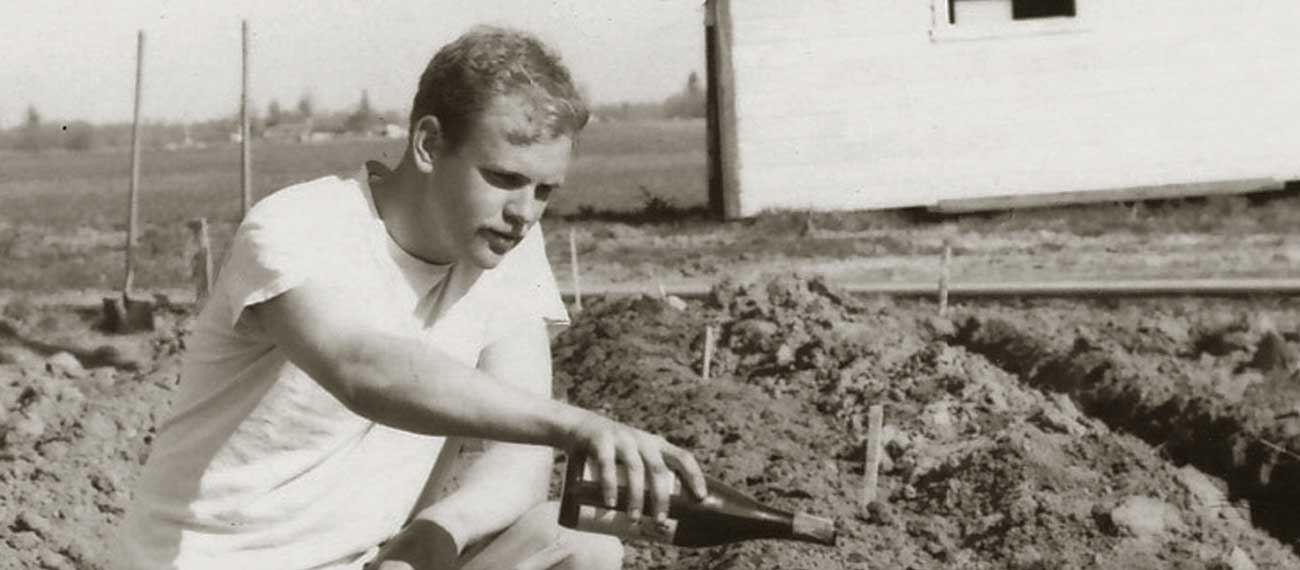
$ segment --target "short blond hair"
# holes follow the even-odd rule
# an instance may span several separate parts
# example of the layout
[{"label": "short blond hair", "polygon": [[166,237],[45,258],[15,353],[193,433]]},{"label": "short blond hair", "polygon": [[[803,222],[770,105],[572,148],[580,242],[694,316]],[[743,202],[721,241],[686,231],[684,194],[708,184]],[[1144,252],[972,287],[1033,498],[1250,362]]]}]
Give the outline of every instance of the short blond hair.
[{"label": "short blond hair", "polygon": [[441,48],[433,57],[422,74],[412,106],[410,121],[412,128],[421,118],[431,115],[436,117],[453,149],[463,142],[475,120],[495,97],[518,95],[530,102],[539,117],[538,132],[524,135],[527,142],[566,135],[574,137],[585,127],[589,117],[588,107],[560,56],[530,33],[493,26],[477,26]]}]

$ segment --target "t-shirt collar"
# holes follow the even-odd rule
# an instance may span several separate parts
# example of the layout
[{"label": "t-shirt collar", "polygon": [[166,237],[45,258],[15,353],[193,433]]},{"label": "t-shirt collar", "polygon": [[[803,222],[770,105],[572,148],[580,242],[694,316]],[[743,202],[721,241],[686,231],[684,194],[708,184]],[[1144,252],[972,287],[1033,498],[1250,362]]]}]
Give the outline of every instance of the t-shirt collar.
[{"label": "t-shirt collar", "polygon": [[369,170],[363,165],[357,175],[362,193],[366,200],[371,216],[374,231],[378,233],[388,255],[408,277],[412,277],[422,281],[427,280],[434,282],[439,280],[447,274],[454,264],[438,264],[425,261],[409,253],[398,244],[389,232],[378,211],[372,189],[369,183]]}]

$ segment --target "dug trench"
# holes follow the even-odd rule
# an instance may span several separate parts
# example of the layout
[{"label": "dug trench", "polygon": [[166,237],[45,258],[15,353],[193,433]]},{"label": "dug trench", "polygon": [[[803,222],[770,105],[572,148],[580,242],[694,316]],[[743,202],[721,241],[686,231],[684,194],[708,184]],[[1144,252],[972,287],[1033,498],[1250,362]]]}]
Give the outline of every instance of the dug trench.
[{"label": "dug trench", "polygon": [[[686,304],[646,296],[593,302],[555,342],[558,393],[571,401],[657,433],[694,452],[708,472],[773,506],[835,519],[840,527],[840,544],[834,548],[762,540],[699,550],[630,543],[628,569],[849,568],[1300,568],[1284,513],[1296,511],[1286,489],[1297,485],[1293,464],[1262,441],[1293,449],[1287,425],[1265,421],[1300,401],[1276,366],[1287,358],[1257,354],[1262,334],[1236,313],[1266,314],[1279,322],[1294,322],[1296,306],[1284,300],[1242,302],[1188,299],[1106,303],[1067,301],[957,305],[951,318],[936,318],[933,302],[853,298],[816,279],[788,277],[758,283],[717,285],[703,302]],[[879,501],[861,507],[866,408],[878,402],[886,407]],[[705,326],[719,331],[709,380],[701,379]],[[1294,331],[1282,331],[1283,349],[1294,349]]]},{"label": "dug trench", "polygon": [[[1192,465],[1227,482],[1228,496],[1247,501],[1252,522],[1290,544],[1300,544],[1300,446],[1300,371],[1294,346],[1285,339],[1295,337],[1295,330],[1279,331],[1271,318],[1247,313],[1241,317],[1217,320],[1189,330],[1163,316],[1149,317],[1137,326],[1148,332],[1146,346],[1151,347],[1150,336],[1165,337],[1164,357],[1143,357],[1143,344],[1126,345],[1124,334],[1115,334],[1116,323],[1107,323],[1101,330],[1075,324],[1073,330],[984,315],[969,315],[953,336],[956,343],[986,358],[1036,388],[1069,395],[1083,411],[1106,422],[1112,428],[1133,434],[1159,449],[1173,462]],[[1217,361],[1228,358],[1231,371]]]}]

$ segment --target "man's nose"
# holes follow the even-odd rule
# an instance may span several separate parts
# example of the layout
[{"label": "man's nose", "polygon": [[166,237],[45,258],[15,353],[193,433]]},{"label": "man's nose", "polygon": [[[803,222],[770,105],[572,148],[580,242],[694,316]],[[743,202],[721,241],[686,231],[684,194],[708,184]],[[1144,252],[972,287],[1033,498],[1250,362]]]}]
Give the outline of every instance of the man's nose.
[{"label": "man's nose", "polygon": [[538,209],[535,198],[535,190],[532,186],[516,190],[505,205],[504,214],[506,221],[513,225],[520,226],[526,226],[533,223]]}]

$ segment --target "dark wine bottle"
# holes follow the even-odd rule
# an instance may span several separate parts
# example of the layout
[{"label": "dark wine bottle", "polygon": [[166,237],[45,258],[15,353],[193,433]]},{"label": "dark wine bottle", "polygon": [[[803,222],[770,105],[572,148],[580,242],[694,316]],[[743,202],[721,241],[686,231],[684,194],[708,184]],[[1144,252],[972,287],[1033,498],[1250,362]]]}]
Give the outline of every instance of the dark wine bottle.
[{"label": "dark wine bottle", "polygon": [[[562,490],[559,524],[567,528],[617,536],[629,539],[640,539],[686,547],[704,547],[755,539],[785,539],[835,546],[837,532],[832,521],[797,512],[791,513],[770,507],[711,477],[706,477],[708,495],[699,501],[677,482],[670,499],[667,523],[661,526],[648,513],[636,521],[626,514],[629,494],[621,469],[617,502],[613,509],[606,507],[601,484],[592,475],[585,457],[571,455],[567,464]],[[650,502],[648,493],[644,502],[648,509]]]}]

